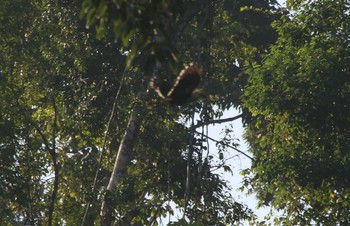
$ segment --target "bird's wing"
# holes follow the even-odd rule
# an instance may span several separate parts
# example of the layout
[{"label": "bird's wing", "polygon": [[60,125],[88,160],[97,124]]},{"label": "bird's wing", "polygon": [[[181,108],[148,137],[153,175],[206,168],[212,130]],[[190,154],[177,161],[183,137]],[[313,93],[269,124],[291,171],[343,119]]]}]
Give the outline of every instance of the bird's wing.
[{"label": "bird's wing", "polygon": [[172,88],[172,86],[168,83],[165,81],[161,81],[161,82],[156,78],[152,78],[149,84],[149,86],[155,90],[161,98],[166,99],[167,97],[167,95]]},{"label": "bird's wing", "polygon": [[202,73],[202,69],[197,66],[198,65],[191,64],[181,71],[174,85],[169,92],[168,91],[167,97],[174,99],[181,98],[189,98],[194,90],[199,85],[201,78]]}]

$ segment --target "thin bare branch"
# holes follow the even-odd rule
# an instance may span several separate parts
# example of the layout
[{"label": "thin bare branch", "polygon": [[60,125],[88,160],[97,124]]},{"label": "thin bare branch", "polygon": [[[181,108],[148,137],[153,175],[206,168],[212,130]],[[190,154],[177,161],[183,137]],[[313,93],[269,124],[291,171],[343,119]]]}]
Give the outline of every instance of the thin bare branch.
[{"label": "thin bare branch", "polygon": [[229,122],[236,120],[240,118],[242,118],[243,114],[244,113],[240,114],[236,116],[228,118],[222,119],[211,120],[204,122],[200,122],[196,125],[193,127],[197,128],[208,125],[213,124],[218,124],[222,123]]},{"label": "thin bare branch", "polygon": [[48,141],[46,137],[43,133],[39,127],[32,118],[28,117],[26,118],[28,118],[30,122],[29,122],[35,129],[39,134],[43,141],[45,147],[48,152],[51,153],[51,148]]},{"label": "thin bare branch", "polygon": [[[251,160],[253,160],[253,158],[242,151],[236,148],[231,145],[227,144],[223,144],[226,146],[238,152]],[[205,137],[210,140],[218,143],[223,143],[220,141],[215,139],[203,134],[204,133],[202,133],[195,131],[195,133],[199,134]]]}]

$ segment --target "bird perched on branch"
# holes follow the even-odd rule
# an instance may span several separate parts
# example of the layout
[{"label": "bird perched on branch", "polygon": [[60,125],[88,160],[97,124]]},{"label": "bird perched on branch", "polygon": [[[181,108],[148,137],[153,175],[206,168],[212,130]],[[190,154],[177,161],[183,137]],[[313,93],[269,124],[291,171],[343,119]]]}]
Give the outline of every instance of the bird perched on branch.
[{"label": "bird perched on branch", "polygon": [[154,89],[160,97],[171,104],[178,105],[183,105],[189,102],[196,88],[200,82],[202,73],[202,69],[196,65],[190,64],[183,69],[178,76],[176,81],[174,85],[172,86],[165,81],[160,81],[156,78],[152,78],[150,83],[150,87]]}]

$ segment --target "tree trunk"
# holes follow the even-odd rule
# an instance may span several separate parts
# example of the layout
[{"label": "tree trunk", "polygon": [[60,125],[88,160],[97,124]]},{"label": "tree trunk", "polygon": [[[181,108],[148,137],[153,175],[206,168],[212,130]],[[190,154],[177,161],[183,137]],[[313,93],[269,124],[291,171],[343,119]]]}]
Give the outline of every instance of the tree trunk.
[{"label": "tree trunk", "polygon": [[100,215],[101,215],[101,226],[110,226],[113,220],[112,215],[112,209],[109,202],[109,196],[113,191],[115,189],[127,167],[133,150],[133,144],[135,143],[135,139],[140,126],[141,120],[139,113],[140,109],[139,106],[135,106],[132,112],[124,135],[120,144],[111,177],[108,184],[106,193],[103,199]]},{"label": "tree trunk", "polygon": [[55,206],[55,202],[57,197],[59,180],[59,171],[57,159],[56,148],[56,140],[57,120],[57,109],[56,102],[54,98],[52,98],[52,102],[54,111],[54,117],[52,131],[52,146],[51,150],[48,146],[48,149],[52,158],[53,165],[54,169],[54,184],[52,193],[51,198],[51,200],[49,208],[48,225],[51,226],[53,223],[53,215]]}]

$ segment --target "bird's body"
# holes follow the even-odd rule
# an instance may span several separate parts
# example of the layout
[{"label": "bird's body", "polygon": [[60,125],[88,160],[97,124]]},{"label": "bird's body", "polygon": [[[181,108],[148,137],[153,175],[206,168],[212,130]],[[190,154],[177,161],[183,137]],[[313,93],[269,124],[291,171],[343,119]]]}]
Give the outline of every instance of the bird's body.
[{"label": "bird's body", "polygon": [[153,78],[150,83],[150,87],[154,89],[158,94],[162,98],[166,101],[172,104],[177,105],[183,105],[187,103],[191,98],[193,93],[200,82],[202,73],[202,69],[196,65],[192,64],[186,67],[182,70],[178,76],[174,86],[171,85],[165,81],[160,82],[157,78]]}]

